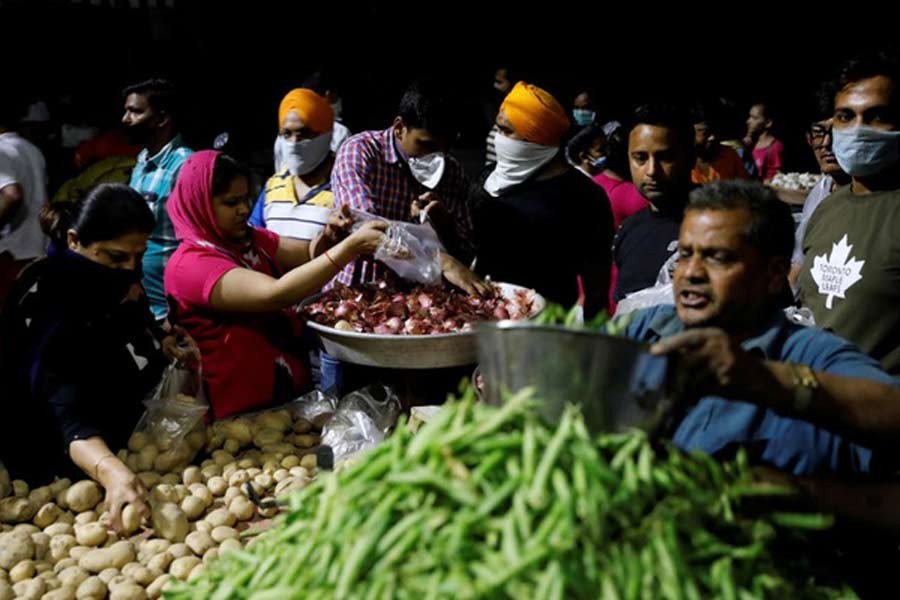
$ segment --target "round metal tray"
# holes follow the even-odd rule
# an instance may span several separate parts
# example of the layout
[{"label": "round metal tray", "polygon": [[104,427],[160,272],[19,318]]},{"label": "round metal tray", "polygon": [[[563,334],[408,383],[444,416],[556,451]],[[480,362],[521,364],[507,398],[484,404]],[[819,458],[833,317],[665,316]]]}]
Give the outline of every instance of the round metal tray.
[{"label": "round metal tray", "polygon": [[[327,353],[338,360],[361,365],[395,369],[429,369],[462,366],[477,363],[475,332],[467,332],[426,335],[392,335],[363,333],[343,331],[308,320],[307,324],[319,337]],[[496,283],[504,297],[512,297],[517,291],[527,289],[513,284]],[[543,311],[547,301],[534,291],[534,299],[532,317]],[[319,299],[320,294],[303,301],[301,308]]]}]

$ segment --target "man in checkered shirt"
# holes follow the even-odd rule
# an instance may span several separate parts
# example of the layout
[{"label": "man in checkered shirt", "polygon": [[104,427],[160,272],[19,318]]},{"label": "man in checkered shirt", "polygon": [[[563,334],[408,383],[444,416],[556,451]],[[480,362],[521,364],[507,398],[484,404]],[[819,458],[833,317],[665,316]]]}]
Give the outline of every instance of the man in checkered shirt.
[{"label": "man in checkered shirt", "polygon": [[167,316],[167,306],[163,283],[163,277],[166,263],[179,245],[166,208],[168,199],[183,164],[193,152],[185,146],[177,128],[178,100],[174,85],[167,80],[152,79],[126,88],[123,93],[125,100],[122,122],[131,141],[144,149],[139,154],[130,179],[130,186],[144,196],[156,219],[156,226],[149,239],[142,263],[144,289],[155,317],[161,322]]},{"label": "man in checkered shirt", "polygon": [[[451,283],[471,293],[480,293],[486,290],[484,284],[456,258],[468,262],[473,256],[471,237],[471,218],[467,199],[468,185],[459,163],[446,152],[456,135],[455,120],[460,108],[454,104],[439,86],[429,80],[412,83],[403,95],[398,112],[391,126],[384,130],[363,132],[349,138],[338,151],[332,176],[332,188],[335,198],[335,209],[347,204],[350,208],[397,221],[418,221],[423,213],[433,226],[446,250],[441,257],[444,277]],[[337,277],[338,281],[348,285],[371,281],[380,275],[377,265],[359,260],[345,268]]]}]

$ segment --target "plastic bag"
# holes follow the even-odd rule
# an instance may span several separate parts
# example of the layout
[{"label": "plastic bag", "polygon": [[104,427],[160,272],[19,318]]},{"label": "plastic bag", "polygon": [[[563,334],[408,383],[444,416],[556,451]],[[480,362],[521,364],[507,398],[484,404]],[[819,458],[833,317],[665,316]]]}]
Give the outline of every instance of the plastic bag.
[{"label": "plastic bag", "polygon": [[616,318],[642,309],[664,304],[674,304],[674,295],[672,282],[674,271],[678,261],[679,255],[677,251],[665,261],[659,272],[655,285],[629,294],[616,305]]},{"label": "plastic bag", "polygon": [[395,424],[401,409],[401,404],[396,394],[386,386],[372,385],[345,396],[338,405],[337,411],[323,429],[322,444],[332,448],[335,463],[346,459],[383,441],[390,430]]},{"label": "plastic bag", "polygon": [[375,251],[374,258],[384,264],[402,278],[426,285],[439,285],[442,273],[440,266],[439,253],[443,248],[433,228],[427,224],[416,224],[388,220],[359,211],[351,211],[354,221],[353,230],[358,229],[365,222],[375,220],[386,220],[388,224],[383,241]]},{"label": "plastic bag", "polygon": [[321,428],[330,420],[337,409],[338,399],[336,395],[318,390],[314,391],[298,398],[291,403],[292,407],[291,411],[295,418],[302,418],[319,428]]},{"label": "plastic bag", "polygon": [[180,368],[172,364],[166,370],[159,385],[145,402],[146,411],[137,425],[129,441],[130,454],[124,460],[135,472],[151,470],[168,472],[188,464],[205,444],[205,434],[204,417],[209,408],[203,390],[201,373]]}]

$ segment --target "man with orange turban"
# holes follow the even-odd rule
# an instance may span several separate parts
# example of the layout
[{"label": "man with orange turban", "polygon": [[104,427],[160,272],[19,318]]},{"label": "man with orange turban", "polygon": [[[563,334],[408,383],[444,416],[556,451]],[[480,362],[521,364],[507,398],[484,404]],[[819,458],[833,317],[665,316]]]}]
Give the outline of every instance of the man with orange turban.
[{"label": "man with orange turban", "polygon": [[478,272],[493,278],[533,288],[553,302],[571,306],[579,298],[579,278],[584,288],[586,314],[592,314],[606,307],[610,265],[610,250],[613,233],[612,215],[608,199],[601,188],[570,167],[565,159],[561,147],[570,125],[564,109],[550,93],[532,84],[519,81],[502,103],[496,119],[498,131],[495,141],[497,161],[474,201],[474,217]]},{"label": "man with orange turban", "polygon": [[323,230],[334,203],[330,180],[334,157],[330,149],[334,119],[331,105],[324,97],[309,89],[299,88],[290,91],[281,102],[278,115],[279,133],[276,143],[277,171],[267,182],[256,204],[250,219],[252,225],[266,228],[280,235],[302,240],[312,240]]}]

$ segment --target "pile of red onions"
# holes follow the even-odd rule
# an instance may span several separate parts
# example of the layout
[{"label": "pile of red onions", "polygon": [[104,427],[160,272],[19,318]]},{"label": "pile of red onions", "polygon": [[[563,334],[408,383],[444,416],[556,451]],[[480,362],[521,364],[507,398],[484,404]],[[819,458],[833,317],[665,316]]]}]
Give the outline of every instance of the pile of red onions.
[{"label": "pile of red onions", "polygon": [[317,301],[306,306],[303,312],[315,322],[341,330],[365,333],[407,335],[430,335],[471,331],[475,323],[479,321],[526,318],[532,314],[534,295],[532,290],[518,290],[512,298],[503,298],[498,289],[490,296],[470,296],[456,289],[418,286],[401,288],[384,280],[358,288],[352,288],[338,284]]}]

